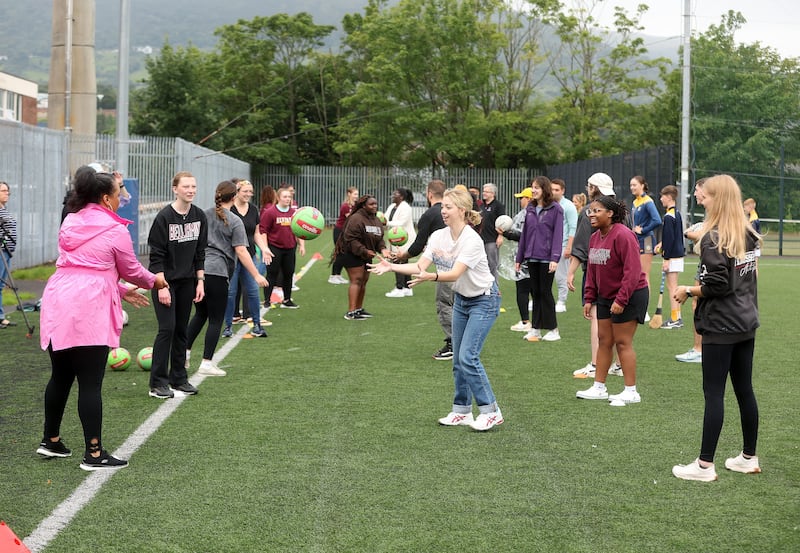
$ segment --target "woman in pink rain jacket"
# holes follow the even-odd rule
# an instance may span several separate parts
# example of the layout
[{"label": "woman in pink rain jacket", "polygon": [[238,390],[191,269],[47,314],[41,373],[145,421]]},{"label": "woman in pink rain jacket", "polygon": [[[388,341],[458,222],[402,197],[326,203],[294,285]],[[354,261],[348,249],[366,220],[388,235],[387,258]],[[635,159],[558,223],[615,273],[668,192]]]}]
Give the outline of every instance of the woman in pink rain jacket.
[{"label": "woman in pink rain jacket", "polygon": [[[62,224],[59,234],[59,254],[56,273],[48,280],[42,299],[40,342],[51,358],[52,374],[45,392],[45,413],[44,436],[37,453],[49,457],[69,457],[71,453],[60,439],[60,426],[73,381],[79,380],[78,410],[83,428],[86,449],[81,468],[90,471],[127,466],[127,462],[113,457],[102,448],[101,436],[102,420],[102,384],[109,347],[118,347],[123,321],[121,302],[123,298],[138,307],[149,305],[148,299],[136,292],[136,288],[163,288],[167,283],[145,269],[137,260],[126,225],[131,222],[117,216],[120,190],[117,182],[109,174],[97,173],[90,167],[82,167],[76,173],[73,193],[68,204],[69,213]],[[120,278],[124,279],[132,285],[118,283]]]}]

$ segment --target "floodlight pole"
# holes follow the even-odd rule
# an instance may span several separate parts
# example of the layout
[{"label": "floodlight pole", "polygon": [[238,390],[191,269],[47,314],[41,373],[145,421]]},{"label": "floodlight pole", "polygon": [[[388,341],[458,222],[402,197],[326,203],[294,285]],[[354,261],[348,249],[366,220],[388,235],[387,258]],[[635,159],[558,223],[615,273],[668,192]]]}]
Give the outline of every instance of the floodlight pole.
[{"label": "floodlight pole", "polygon": [[128,177],[128,160],[129,136],[128,132],[129,102],[129,61],[130,39],[130,0],[120,0],[119,62],[118,73],[118,88],[116,134],[116,170]]},{"label": "floodlight pole", "polygon": [[680,170],[681,180],[680,211],[688,220],[692,220],[688,213],[689,183],[689,165],[691,90],[690,70],[691,58],[691,0],[684,0],[683,60],[682,77],[682,115],[681,138],[681,166]]}]

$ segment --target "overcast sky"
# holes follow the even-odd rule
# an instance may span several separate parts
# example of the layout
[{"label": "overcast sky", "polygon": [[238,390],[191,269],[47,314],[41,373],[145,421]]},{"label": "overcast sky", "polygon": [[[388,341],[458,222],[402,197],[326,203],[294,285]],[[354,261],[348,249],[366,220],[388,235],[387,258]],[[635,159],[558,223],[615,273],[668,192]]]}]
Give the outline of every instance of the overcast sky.
[{"label": "overcast sky", "polygon": [[[723,14],[730,10],[741,12],[747,22],[735,35],[736,42],[749,43],[759,41],[763,45],[775,48],[782,57],[800,57],[800,11],[797,0],[691,0],[692,26],[695,32],[703,33],[711,24],[719,24]],[[599,21],[610,24],[613,20],[614,6],[620,6],[626,8],[629,14],[635,13],[636,5],[641,4],[649,5],[649,9],[641,20],[646,34],[667,37],[682,35],[684,0],[601,0],[593,14]],[[569,4],[570,0],[565,0],[565,4]]]}]

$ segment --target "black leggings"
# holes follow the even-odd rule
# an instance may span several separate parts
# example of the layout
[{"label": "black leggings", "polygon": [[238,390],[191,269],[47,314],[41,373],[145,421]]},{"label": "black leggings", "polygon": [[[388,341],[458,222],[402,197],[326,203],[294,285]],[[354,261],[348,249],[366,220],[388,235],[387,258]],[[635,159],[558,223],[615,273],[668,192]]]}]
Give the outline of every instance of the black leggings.
[{"label": "black leggings", "polygon": [[211,360],[219,340],[227,305],[228,291],[228,278],[212,275],[206,275],[205,286],[205,296],[203,300],[195,305],[195,313],[188,326],[188,332],[187,349],[191,349],[192,345],[207,321],[208,325],[204,342],[203,359]]},{"label": "black leggings", "polygon": [[750,456],[755,456],[759,421],[758,407],[752,386],[752,365],[754,349],[754,338],[742,342],[724,345],[703,343],[703,356],[702,363],[705,404],[701,450],[699,458],[703,461],[713,462],[724,419],[724,396],[728,373],[730,374],[732,386],[739,406],[743,440],[743,452]]},{"label": "black leggings", "polygon": [[46,387],[45,394],[45,408],[44,439],[60,436],[60,427],[73,382],[77,377],[78,383],[78,413],[83,428],[86,451],[90,450],[91,440],[97,440],[92,450],[101,447],[102,416],[103,412],[101,392],[109,350],[109,346],[82,346],[56,351],[49,345],[48,350],[51,360],[52,369],[51,378]]},{"label": "black leggings", "polygon": [[[335,256],[334,261],[332,267],[331,275],[340,275],[343,268],[342,264],[339,260],[339,256]],[[342,233],[342,229],[334,226],[333,233],[333,237],[334,249],[339,237]]]},{"label": "black leggings", "polygon": [[[265,297],[269,303],[274,286],[277,284],[282,287],[283,291],[284,302],[291,299],[293,279],[296,261],[296,252],[295,248],[279,248],[272,246],[273,258],[271,262],[267,267],[267,279],[270,283],[265,289]],[[280,273],[282,277],[282,283],[276,283]]]}]

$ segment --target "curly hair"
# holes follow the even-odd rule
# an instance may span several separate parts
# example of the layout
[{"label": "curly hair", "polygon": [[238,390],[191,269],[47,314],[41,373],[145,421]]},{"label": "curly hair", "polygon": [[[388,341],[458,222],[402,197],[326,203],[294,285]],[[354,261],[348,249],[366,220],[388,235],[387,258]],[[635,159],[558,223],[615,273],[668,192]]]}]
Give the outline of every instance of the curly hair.
[{"label": "curly hair", "polygon": [[612,217],[611,219],[612,223],[625,223],[628,213],[627,207],[624,201],[618,200],[612,196],[600,196],[592,201],[602,205],[606,209],[612,211]]}]

